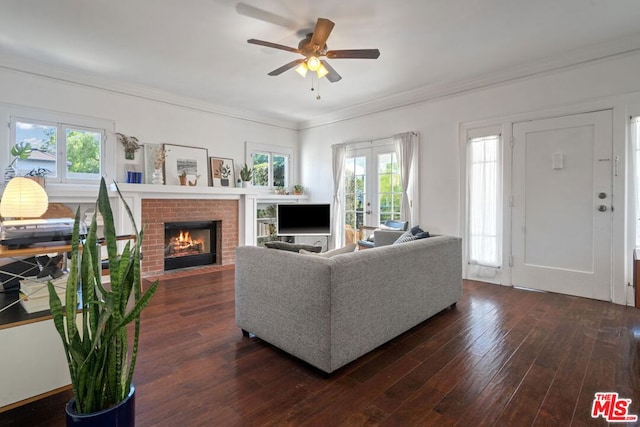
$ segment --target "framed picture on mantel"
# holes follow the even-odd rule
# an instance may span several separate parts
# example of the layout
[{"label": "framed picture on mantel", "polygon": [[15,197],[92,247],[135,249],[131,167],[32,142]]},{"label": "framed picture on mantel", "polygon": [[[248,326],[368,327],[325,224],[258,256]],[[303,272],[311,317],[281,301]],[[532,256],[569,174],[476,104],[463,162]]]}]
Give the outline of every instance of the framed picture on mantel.
[{"label": "framed picture on mantel", "polygon": [[165,166],[165,185],[209,186],[208,153],[207,149],[168,144],[164,144],[163,147],[166,153]]},{"label": "framed picture on mantel", "polygon": [[213,157],[210,157],[210,168],[212,185],[215,187],[235,187],[235,172],[233,159]]}]

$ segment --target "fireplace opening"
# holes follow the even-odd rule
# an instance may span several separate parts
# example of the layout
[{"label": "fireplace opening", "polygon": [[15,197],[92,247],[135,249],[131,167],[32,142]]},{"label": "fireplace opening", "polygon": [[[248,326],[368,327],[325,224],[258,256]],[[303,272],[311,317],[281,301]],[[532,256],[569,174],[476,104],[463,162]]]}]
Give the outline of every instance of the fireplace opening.
[{"label": "fireplace opening", "polygon": [[219,221],[193,221],[189,222],[177,222],[165,223],[164,244],[164,271],[182,268],[214,264],[216,260],[218,241],[217,231]]}]

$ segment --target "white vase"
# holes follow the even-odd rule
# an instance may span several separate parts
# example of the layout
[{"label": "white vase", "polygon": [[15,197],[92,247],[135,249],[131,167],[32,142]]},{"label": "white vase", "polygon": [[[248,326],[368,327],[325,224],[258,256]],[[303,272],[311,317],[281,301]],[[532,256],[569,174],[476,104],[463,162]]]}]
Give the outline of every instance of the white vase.
[{"label": "white vase", "polygon": [[162,185],[164,184],[163,177],[163,173],[161,169],[155,169],[153,173],[152,174],[152,184]]}]

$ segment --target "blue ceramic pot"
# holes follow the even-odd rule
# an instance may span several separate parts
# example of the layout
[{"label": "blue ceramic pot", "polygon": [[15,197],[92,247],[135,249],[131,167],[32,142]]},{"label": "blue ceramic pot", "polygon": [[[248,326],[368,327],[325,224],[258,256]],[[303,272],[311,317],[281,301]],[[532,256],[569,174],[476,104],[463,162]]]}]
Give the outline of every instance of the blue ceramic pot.
[{"label": "blue ceramic pot", "polygon": [[77,414],[75,411],[75,399],[73,398],[66,404],[66,426],[71,427],[135,427],[135,387],[131,385],[130,391],[123,401],[114,406],[104,410],[87,414]]}]

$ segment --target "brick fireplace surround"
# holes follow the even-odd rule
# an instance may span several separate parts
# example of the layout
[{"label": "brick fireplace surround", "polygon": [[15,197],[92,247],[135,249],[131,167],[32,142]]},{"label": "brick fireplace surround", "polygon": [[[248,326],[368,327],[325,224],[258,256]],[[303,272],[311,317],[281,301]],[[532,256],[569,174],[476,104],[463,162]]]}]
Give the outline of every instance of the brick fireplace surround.
[{"label": "brick fireplace surround", "polygon": [[193,221],[221,221],[221,234],[218,238],[220,242],[220,251],[217,255],[216,264],[207,266],[189,267],[193,269],[198,269],[198,272],[207,272],[220,270],[235,263],[235,248],[238,244],[239,208],[238,200],[174,199],[142,199],[141,204],[141,222],[144,232],[142,248],[143,257],[141,275],[145,277],[164,274],[164,222]]}]

